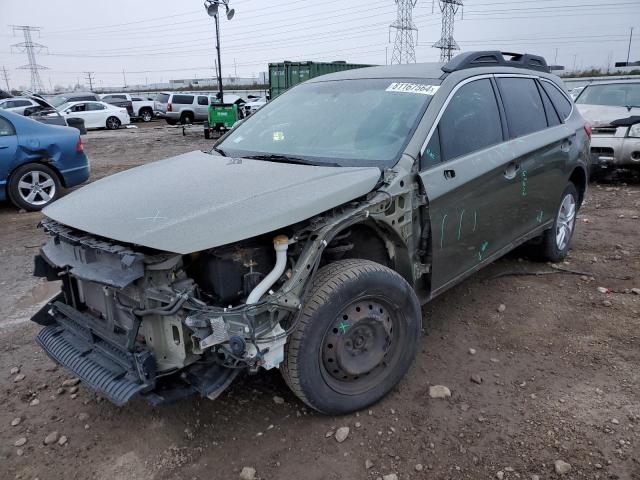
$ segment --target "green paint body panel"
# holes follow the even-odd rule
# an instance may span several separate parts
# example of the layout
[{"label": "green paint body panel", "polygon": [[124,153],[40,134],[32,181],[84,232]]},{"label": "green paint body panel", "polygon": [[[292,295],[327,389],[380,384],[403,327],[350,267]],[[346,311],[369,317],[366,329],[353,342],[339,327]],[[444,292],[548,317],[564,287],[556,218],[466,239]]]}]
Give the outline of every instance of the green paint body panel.
[{"label": "green paint body panel", "polygon": [[273,99],[285,91],[294,86],[307,80],[323,75],[348,70],[369,67],[373,65],[359,64],[353,64],[341,62],[331,62],[327,63],[321,62],[304,61],[300,62],[269,63],[269,73],[270,91],[271,99]]},{"label": "green paint body panel", "polygon": [[208,117],[208,122],[210,126],[222,125],[225,128],[230,129],[234,125],[238,118],[238,108],[236,104],[229,105],[229,104],[222,105],[218,104],[212,104],[209,106]]}]

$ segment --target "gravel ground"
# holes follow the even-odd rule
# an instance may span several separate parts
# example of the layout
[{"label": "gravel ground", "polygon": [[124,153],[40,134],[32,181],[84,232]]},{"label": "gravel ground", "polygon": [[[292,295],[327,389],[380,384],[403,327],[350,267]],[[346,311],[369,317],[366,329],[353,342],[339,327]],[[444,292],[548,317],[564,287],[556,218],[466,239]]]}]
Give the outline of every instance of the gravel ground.
[{"label": "gravel ground", "polygon": [[[585,274],[558,273],[549,266],[528,261],[524,252],[515,252],[436,299],[423,309],[425,330],[421,351],[409,375],[394,392],[370,410],[342,417],[325,417],[309,411],[290,393],[277,372],[239,378],[216,402],[195,398],[156,409],[139,400],[120,409],[102,400],[49,361],[33,341],[38,328],[24,320],[57,289],[30,277],[33,254],[46,238],[36,227],[41,214],[19,213],[11,205],[0,205],[0,312],[0,475],[0,479],[239,479],[536,479],[640,479],[640,296],[631,290],[640,287],[640,187],[637,183],[592,185],[578,221],[573,249],[563,267]],[[95,179],[147,162],[210,146],[197,128],[188,135],[155,122],[140,128],[113,132],[90,132],[84,139]],[[443,399],[431,398],[429,391],[435,385],[447,386],[452,396]],[[497,276],[506,273],[543,271],[555,274]]]}]

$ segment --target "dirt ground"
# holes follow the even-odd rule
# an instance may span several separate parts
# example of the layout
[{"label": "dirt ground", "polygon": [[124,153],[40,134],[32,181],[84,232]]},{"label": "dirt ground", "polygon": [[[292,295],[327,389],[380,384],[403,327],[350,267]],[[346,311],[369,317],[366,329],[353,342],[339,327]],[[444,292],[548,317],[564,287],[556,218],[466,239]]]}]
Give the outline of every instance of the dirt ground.
[{"label": "dirt ground", "polygon": [[[592,185],[577,224],[577,232],[569,258],[561,267],[585,273],[577,276],[528,261],[521,252],[512,253],[424,307],[425,336],[414,366],[400,387],[370,410],[343,417],[325,417],[309,411],[290,393],[277,372],[239,378],[216,402],[195,398],[155,409],[139,399],[121,409],[99,398],[84,385],[61,387],[70,376],[55,366],[35,344],[36,327],[25,319],[56,290],[31,277],[32,257],[46,237],[36,228],[41,214],[20,213],[10,205],[0,205],[0,405],[0,479],[96,479],[100,480],[237,479],[243,466],[254,468],[259,479],[394,479],[469,479],[559,479],[553,464],[559,459],[572,465],[564,479],[640,479],[640,296],[630,290],[640,287],[640,186],[638,182]],[[137,129],[90,133],[83,137],[96,179],[134,166],[210,145],[197,130],[183,138],[181,131],[156,123]],[[453,395],[447,400],[429,398],[430,385],[446,385]],[[339,444],[332,434],[345,425],[350,429],[347,440]],[[543,271],[555,274],[497,276],[506,273]],[[55,431],[59,440],[45,446],[44,439]]]}]

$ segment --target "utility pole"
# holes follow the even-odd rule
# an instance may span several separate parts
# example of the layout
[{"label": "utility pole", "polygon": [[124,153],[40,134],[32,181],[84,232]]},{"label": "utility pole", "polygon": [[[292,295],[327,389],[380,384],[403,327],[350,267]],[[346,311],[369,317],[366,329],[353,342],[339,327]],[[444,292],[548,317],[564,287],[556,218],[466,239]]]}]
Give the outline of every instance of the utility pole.
[{"label": "utility pole", "polygon": [[389,28],[396,30],[394,45],[390,64],[416,63],[416,54],[415,50],[417,42],[417,34],[418,30],[413,21],[413,10],[418,0],[395,0],[397,7],[397,17],[395,22],[391,24]]},{"label": "utility pole", "polygon": [[124,68],[123,67],[122,73],[123,75],[124,87],[125,91],[127,87],[126,77]]},{"label": "utility pole", "polygon": [[3,65],[2,70],[3,74],[3,78],[4,78],[7,90],[7,93],[10,93],[9,78],[8,73],[5,67]]},{"label": "utility pole", "polygon": [[454,31],[455,17],[460,7],[463,6],[463,0],[439,0],[439,5],[442,15],[442,27],[440,40],[432,46],[441,50],[440,61],[442,62],[446,62],[450,61],[453,55],[453,52],[460,49],[454,38]]},{"label": "utility pole", "polygon": [[633,33],[634,27],[630,27],[630,35],[629,42],[627,59],[627,63],[629,63],[630,59],[631,43],[632,45]]},{"label": "utility pole", "polygon": [[28,64],[17,68],[30,70],[31,83],[30,86],[31,91],[35,93],[41,92],[44,90],[41,79],[39,74],[39,70],[43,70],[48,68],[38,64],[36,60],[36,54],[46,50],[46,46],[33,42],[31,32],[40,32],[40,27],[36,27],[24,25],[12,25],[14,35],[18,32],[22,32],[24,38],[24,42],[18,43],[11,46],[12,48],[16,48],[20,53],[27,53]]},{"label": "utility pole", "polygon": [[573,71],[574,75],[576,72],[576,67],[577,57],[578,53],[574,54]]},{"label": "utility pole", "polygon": [[93,91],[93,72],[85,72],[87,76],[86,77],[86,78],[89,83],[89,90],[92,91]]}]

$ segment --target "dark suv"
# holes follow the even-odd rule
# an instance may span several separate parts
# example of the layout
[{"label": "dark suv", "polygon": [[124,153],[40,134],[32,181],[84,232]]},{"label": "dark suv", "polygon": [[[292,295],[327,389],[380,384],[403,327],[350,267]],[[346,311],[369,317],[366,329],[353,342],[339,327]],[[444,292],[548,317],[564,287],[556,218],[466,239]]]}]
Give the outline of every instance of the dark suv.
[{"label": "dark suv", "polygon": [[218,141],[210,153],[195,151],[133,169],[88,185],[44,209],[43,228],[53,237],[36,258],[36,275],[62,281],[62,291],[32,319],[44,326],[37,339],[50,356],[120,406],[139,393],[155,404],[197,392],[213,400],[243,371],[279,368],[289,386],[303,402],[323,413],[340,414],[364,408],[388,393],[406,373],[420,344],[423,304],[516,247],[527,242],[536,258],[558,262],[566,256],[586,188],[590,129],[542,57],[470,51],[447,63],[365,68],[318,77],[295,87],[263,107]]}]

